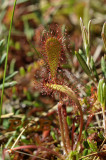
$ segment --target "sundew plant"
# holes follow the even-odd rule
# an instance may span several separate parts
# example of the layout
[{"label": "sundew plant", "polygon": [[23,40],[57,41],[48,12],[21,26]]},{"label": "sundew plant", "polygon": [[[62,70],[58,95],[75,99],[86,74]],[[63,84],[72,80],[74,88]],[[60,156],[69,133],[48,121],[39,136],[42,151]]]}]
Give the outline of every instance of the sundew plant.
[{"label": "sundew plant", "polygon": [[[27,41],[34,50],[34,54],[29,51],[27,55],[28,65],[26,68],[22,67],[19,68],[20,73],[15,79],[15,81],[9,81],[19,72],[10,72],[9,76],[6,75],[8,55],[10,43],[13,44],[12,40],[10,40],[14,13],[16,4],[16,0],[15,1],[8,39],[7,50],[7,54],[2,55],[0,61],[1,66],[6,58],[5,64],[4,79],[2,76],[3,84],[0,80],[0,89],[2,89],[1,104],[0,110],[1,122],[3,122],[3,127],[0,128],[2,132],[0,136],[0,142],[3,138],[3,144],[1,147],[2,154],[1,159],[4,160],[9,158],[13,160],[25,159],[32,160],[85,160],[106,160],[106,80],[106,22],[104,22],[101,32],[101,44],[103,45],[103,49],[102,53],[99,57],[99,62],[96,63],[91,50],[91,29],[92,21],[90,20],[86,26],[86,28],[81,17],[79,21],[80,27],[80,31],[82,34],[82,39],[83,47],[74,47],[78,44],[71,44],[71,34],[66,30],[67,26],[48,22],[49,26],[45,24],[41,17],[40,17],[44,24],[42,31],[38,30],[38,34],[33,39],[35,46],[31,43],[31,37],[34,33],[33,31],[27,32],[30,28],[26,19],[30,20],[34,15],[32,14],[27,17],[22,16],[21,23],[16,25],[16,27],[22,24],[25,28],[24,32],[28,35],[26,39],[22,34],[21,40],[22,46],[16,42],[15,46],[17,50],[17,56],[20,52],[20,48],[22,47],[21,53],[23,53],[23,46],[27,44]],[[9,90],[10,93],[6,92],[7,97],[11,96],[12,102],[16,102],[21,109],[19,110],[13,107],[11,112],[15,112],[11,114],[1,115],[2,111],[3,95],[6,88],[12,88],[13,91]],[[29,64],[32,56],[36,62]],[[13,70],[15,61],[9,66]],[[25,46],[25,54],[27,51],[29,46]],[[3,41],[0,41],[0,49],[3,44]],[[10,121],[4,120],[5,117],[10,119]],[[16,95],[19,92],[21,99]],[[35,23],[31,21],[32,27]],[[15,33],[13,31],[13,40],[14,38]],[[32,6],[28,10],[30,13]],[[12,87],[16,85],[17,83],[18,87]],[[14,96],[9,95],[12,92]],[[28,106],[28,112],[25,107]],[[3,107],[3,113],[6,113],[4,109]],[[15,50],[11,46],[11,50]],[[76,62],[76,66],[74,66],[74,62]],[[4,144],[5,140],[8,143]],[[21,80],[17,77],[20,76]],[[22,82],[23,84],[23,91],[22,88]],[[24,107],[24,113],[22,112]],[[45,107],[45,113],[43,111]],[[18,16],[18,11],[16,15]],[[3,129],[4,126],[5,131]]]}]

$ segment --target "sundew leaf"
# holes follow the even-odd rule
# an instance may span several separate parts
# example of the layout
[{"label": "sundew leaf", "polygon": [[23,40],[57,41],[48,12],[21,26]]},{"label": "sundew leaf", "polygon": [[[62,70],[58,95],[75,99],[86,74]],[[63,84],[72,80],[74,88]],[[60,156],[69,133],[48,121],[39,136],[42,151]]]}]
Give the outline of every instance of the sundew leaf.
[{"label": "sundew leaf", "polygon": [[47,83],[45,84],[48,88],[52,88],[50,89],[56,90],[62,92],[66,94],[70,97],[72,98],[70,99],[72,99],[76,102],[77,102],[77,98],[75,94],[71,89],[64,85],[60,85],[56,84]]},{"label": "sundew leaf", "polygon": [[61,44],[58,39],[54,37],[51,37],[47,39],[45,46],[47,56],[48,60],[48,62],[50,69],[51,77],[53,80],[56,76],[57,69],[59,61],[59,57],[61,52]]}]

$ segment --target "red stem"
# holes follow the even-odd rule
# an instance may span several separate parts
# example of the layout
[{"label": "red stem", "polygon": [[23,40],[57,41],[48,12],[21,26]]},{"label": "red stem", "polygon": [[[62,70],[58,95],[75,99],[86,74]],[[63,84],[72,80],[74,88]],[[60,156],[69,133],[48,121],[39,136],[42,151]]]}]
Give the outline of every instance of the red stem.
[{"label": "red stem", "polygon": [[80,101],[76,101],[77,106],[78,105],[80,113],[80,130],[77,142],[75,145],[74,150],[75,150],[78,144],[81,140],[82,131],[83,127],[83,114],[81,106],[79,102]]},{"label": "red stem", "polygon": [[64,134],[64,130],[62,118],[62,114],[61,111],[63,103],[59,102],[58,105],[58,115],[60,128],[62,141],[63,142],[63,146],[66,153],[67,155],[68,153],[65,140]]},{"label": "red stem", "polygon": [[71,147],[69,134],[69,130],[66,118],[67,117],[66,106],[64,105],[62,105],[62,113],[61,111],[63,122],[65,135],[66,145],[68,152],[72,151],[71,150]]},{"label": "red stem", "polygon": [[75,125],[75,122],[73,122],[72,131],[71,135],[72,143],[72,150],[73,150],[74,138]]}]

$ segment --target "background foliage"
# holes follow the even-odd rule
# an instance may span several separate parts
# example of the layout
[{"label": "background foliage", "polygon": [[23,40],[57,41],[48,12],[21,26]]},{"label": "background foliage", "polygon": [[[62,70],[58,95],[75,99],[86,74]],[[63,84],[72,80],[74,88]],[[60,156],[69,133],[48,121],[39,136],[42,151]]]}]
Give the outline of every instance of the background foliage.
[{"label": "background foliage", "polygon": [[[75,91],[81,104],[84,118],[83,139],[80,145],[80,149],[70,153],[68,158],[72,157],[79,159],[83,156],[85,156],[104,149],[106,150],[106,147],[102,145],[104,139],[105,140],[103,131],[101,110],[104,104],[104,109],[105,111],[105,106],[104,102],[106,100],[106,96],[103,97],[103,102],[100,96],[104,91],[101,86],[106,86],[106,52],[104,43],[101,35],[102,31],[106,37],[106,28],[103,32],[103,25],[106,19],[106,0],[66,0],[68,1],[60,0],[17,0],[17,4],[15,10],[12,27],[8,57],[3,100],[0,132],[1,156],[4,148],[8,148],[29,145],[45,146],[62,154],[61,140],[57,113],[56,110],[59,99],[58,94],[52,97],[44,93],[42,89],[40,75],[42,75],[47,68],[41,53],[42,49],[41,42],[41,38],[45,31],[49,29],[50,24],[57,24],[62,30],[62,34],[64,34],[66,30],[65,41],[66,47],[64,60],[64,64],[62,63],[60,70],[62,70],[62,77],[71,89]],[[6,50],[10,24],[12,16],[14,1],[12,0],[7,1],[5,0],[0,0],[0,98],[2,93],[3,81],[4,64],[7,52]],[[66,109],[67,111],[67,122],[69,126],[70,135],[72,132],[76,136],[79,131],[79,113],[76,106],[72,103],[69,102]],[[91,20],[90,35],[90,54],[91,58],[90,71],[86,70],[85,63],[79,60],[78,56],[80,56],[86,61],[86,53],[84,35],[82,34],[83,30],[80,25],[80,17],[82,18],[84,26],[83,27],[87,29],[89,20]],[[35,159],[55,159],[55,156],[47,153],[43,154],[33,149],[26,149],[23,151],[27,154],[22,154],[18,152],[14,152],[9,155],[7,153],[7,159],[25,159],[30,159],[32,155],[36,155]],[[40,119],[44,119],[50,122],[50,127],[47,131],[38,129],[41,124]],[[27,127],[22,135],[21,135],[23,127],[27,125],[29,120],[30,122],[38,125],[37,131],[34,127]],[[106,152],[94,155],[93,158],[103,160],[106,156]],[[14,121],[16,127],[10,130],[8,129]],[[87,158],[92,160],[92,155]],[[20,134],[20,139],[16,139]],[[91,71],[93,76],[91,78]],[[98,85],[98,91],[96,90]]]}]

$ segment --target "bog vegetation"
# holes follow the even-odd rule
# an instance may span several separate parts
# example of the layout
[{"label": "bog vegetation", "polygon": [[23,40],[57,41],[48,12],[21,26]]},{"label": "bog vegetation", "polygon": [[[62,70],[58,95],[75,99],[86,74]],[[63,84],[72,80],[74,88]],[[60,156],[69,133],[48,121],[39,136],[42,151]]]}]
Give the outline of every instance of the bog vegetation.
[{"label": "bog vegetation", "polygon": [[58,0],[59,1],[51,0],[17,0],[8,2],[6,1],[1,1],[0,10],[1,17],[0,18],[0,141],[1,145],[0,150],[0,154],[1,160],[27,160],[56,160],[106,160],[106,117],[105,113],[106,107],[106,24],[105,20],[106,6],[105,0],[95,0],[91,1],[79,0],[66,1]]}]

